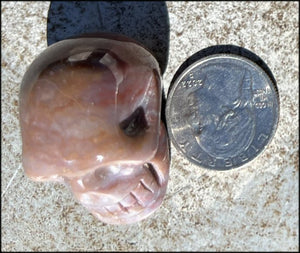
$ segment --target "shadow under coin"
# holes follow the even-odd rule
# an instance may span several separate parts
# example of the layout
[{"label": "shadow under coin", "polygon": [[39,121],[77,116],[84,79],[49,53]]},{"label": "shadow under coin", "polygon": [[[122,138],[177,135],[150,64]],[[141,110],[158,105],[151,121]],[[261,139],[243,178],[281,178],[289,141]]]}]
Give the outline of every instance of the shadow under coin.
[{"label": "shadow under coin", "polygon": [[217,46],[212,46],[201,50],[197,52],[191,56],[184,62],[182,64],[176,72],[171,82],[168,92],[169,93],[176,80],[181,74],[185,69],[197,61],[205,57],[216,54],[233,54],[244,57],[254,62],[255,63],[264,70],[274,85],[274,87],[278,95],[278,89],[276,81],[271,71],[265,62],[258,56],[249,50],[242,47],[237,46],[233,45],[215,45]]},{"label": "shadow under coin", "polygon": [[52,1],[48,12],[47,33],[47,38],[48,46],[58,41],[83,34],[105,32],[121,34],[131,38],[144,45],[155,57],[159,63],[162,75],[164,73],[168,62],[169,40],[169,21],[167,7],[164,1],[160,2],[144,1],[113,1],[109,2],[105,1]]}]

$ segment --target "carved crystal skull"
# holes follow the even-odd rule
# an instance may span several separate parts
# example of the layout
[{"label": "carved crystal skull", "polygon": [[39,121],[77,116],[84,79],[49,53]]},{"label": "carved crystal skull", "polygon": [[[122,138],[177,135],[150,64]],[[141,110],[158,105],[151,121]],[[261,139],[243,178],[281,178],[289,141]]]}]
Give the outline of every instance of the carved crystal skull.
[{"label": "carved crystal skull", "polygon": [[56,181],[69,185],[78,201],[96,217],[104,222],[114,224],[133,223],[145,218],[155,211],[160,205],[166,192],[169,172],[169,152],[167,135],[163,124],[160,119],[161,101],[161,81],[158,63],[149,51],[127,38],[110,36],[92,37],[87,36],[60,41],[46,49],[31,65],[23,78],[20,94],[20,120],[22,139],[22,152],[23,165],[26,175],[34,181]]}]

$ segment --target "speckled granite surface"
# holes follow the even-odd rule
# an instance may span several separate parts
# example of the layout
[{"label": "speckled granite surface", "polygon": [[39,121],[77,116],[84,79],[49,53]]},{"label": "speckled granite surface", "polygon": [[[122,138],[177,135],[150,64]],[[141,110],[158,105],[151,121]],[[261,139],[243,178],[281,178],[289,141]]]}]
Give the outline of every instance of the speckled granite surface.
[{"label": "speckled granite surface", "polygon": [[137,224],[122,226],[106,225],[98,221],[81,206],[75,202],[71,194],[64,186],[47,183],[35,183],[25,178],[21,165],[21,144],[18,117],[18,95],[21,79],[27,68],[34,58],[47,47],[46,31],[49,2],[1,2],[2,23],[1,32],[1,93],[2,125],[1,140],[2,144],[1,189],[1,249],[5,251],[42,251],[90,250],[107,251],[112,250],[123,251],[127,250],[142,251],[150,250],[173,251],[187,250],[191,251],[268,250],[282,250],[297,251],[299,247],[299,182],[299,144],[298,140],[299,122],[299,43],[298,24],[299,2],[167,2],[170,24],[169,61],[164,77],[165,93],[177,69],[186,58],[206,47],[218,44],[232,44],[244,47],[259,55],[268,65],[277,80],[281,104],[279,125],[273,140],[263,154],[250,164],[241,169],[224,172],[208,171],[191,164],[172,147],[172,159],[168,189],[165,199],[161,207],[151,217]]}]

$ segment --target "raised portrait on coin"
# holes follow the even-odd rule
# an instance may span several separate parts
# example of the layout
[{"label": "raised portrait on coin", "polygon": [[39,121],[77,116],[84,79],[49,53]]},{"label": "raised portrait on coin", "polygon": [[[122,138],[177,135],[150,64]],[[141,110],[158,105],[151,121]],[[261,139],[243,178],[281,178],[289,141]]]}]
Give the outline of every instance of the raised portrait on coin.
[{"label": "raised portrait on coin", "polygon": [[[185,93],[185,101],[187,101],[186,110],[186,120],[192,131],[200,147],[210,155],[216,158],[234,157],[244,150],[248,148],[252,141],[255,134],[255,120],[253,102],[252,77],[250,71],[240,68],[238,70],[238,75],[229,71],[225,66],[219,65],[205,70],[202,79],[202,85],[194,88],[187,89]],[[236,87],[234,90],[232,87]]]}]

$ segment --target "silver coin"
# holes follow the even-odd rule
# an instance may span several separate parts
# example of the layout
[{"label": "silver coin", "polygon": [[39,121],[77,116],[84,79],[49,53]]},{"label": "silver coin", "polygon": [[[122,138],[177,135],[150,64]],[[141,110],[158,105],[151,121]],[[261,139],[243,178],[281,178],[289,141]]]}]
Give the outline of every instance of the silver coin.
[{"label": "silver coin", "polygon": [[239,167],[256,158],[265,148],[272,138],[276,130],[279,116],[279,98],[276,88],[264,70],[248,59],[240,56],[228,54],[218,54],[203,58],[189,66],[176,80],[172,86],[169,93],[166,106],[166,116],[168,131],[171,141],[178,150],[183,153],[188,160],[204,168],[219,170],[226,170]]}]

